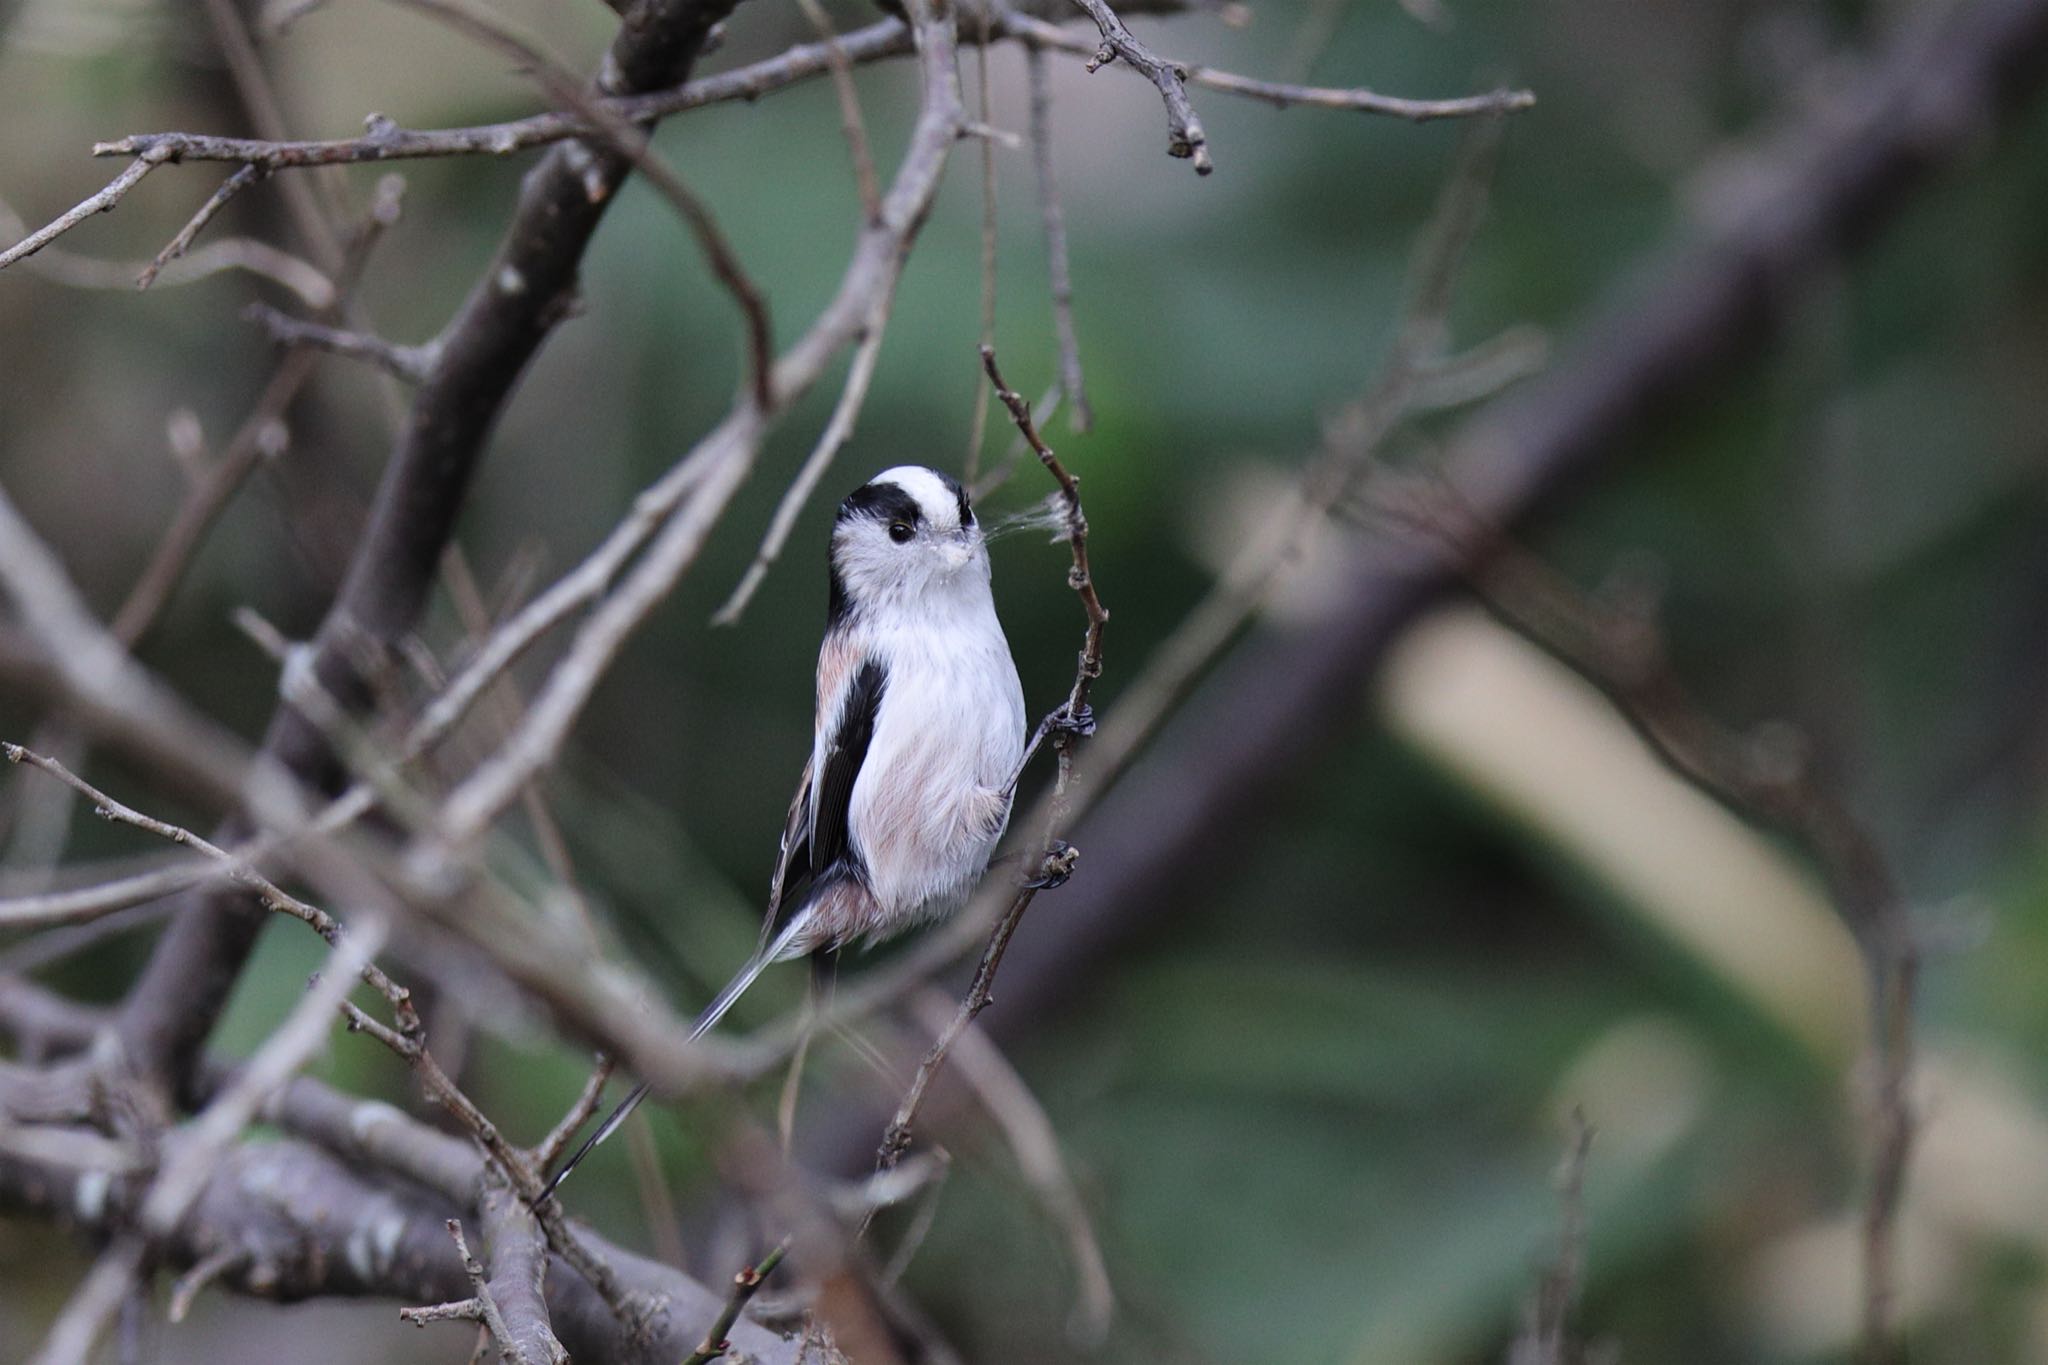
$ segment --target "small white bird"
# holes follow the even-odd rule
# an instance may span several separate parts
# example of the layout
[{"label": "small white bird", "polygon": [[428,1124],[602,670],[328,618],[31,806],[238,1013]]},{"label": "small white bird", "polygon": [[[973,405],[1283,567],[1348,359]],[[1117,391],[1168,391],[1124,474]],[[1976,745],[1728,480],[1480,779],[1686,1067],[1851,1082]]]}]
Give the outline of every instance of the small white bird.
[{"label": "small white bird", "polygon": [[[922,466],[897,466],[877,475],[841,502],[831,536],[828,623],[818,659],[815,740],[783,833],[760,947],[697,1019],[692,1040],[711,1029],[768,965],[861,940],[880,941],[960,908],[983,873],[1008,821],[1026,737],[1021,682],[995,611],[986,544],[964,488],[950,476]],[[638,1085],[553,1177],[542,1195],[551,1194],[586,1155],[619,1127],[648,1090]]]}]

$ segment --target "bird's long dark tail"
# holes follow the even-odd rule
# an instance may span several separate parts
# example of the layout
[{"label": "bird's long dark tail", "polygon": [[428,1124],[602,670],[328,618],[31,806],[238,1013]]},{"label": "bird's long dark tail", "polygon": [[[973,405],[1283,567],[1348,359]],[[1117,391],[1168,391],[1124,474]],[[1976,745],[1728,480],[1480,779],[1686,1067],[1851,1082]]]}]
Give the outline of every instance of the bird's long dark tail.
[{"label": "bird's long dark tail", "polygon": [[[689,1034],[689,1041],[695,1042],[719,1023],[739,998],[758,978],[765,969],[784,954],[797,933],[800,924],[795,921],[747,962],[696,1019]],[[541,1200],[551,1197],[575,1168],[597,1147],[617,1131],[649,1092],[649,1086],[643,1082],[636,1085],[595,1131],[572,1154],[548,1181],[541,1194]]]}]

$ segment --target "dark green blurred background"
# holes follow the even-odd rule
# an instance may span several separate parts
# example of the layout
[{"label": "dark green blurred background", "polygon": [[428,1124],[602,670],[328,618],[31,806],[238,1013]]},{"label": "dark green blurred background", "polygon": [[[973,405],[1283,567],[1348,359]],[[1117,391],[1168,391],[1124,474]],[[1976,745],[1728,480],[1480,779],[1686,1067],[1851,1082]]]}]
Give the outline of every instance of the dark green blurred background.
[{"label": "dark green blurred background", "polygon": [[[1453,1362],[1501,1359],[1556,1236],[1555,1167],[1574,1104],[1593,1121],[1584,1334],[1634,1362],[1838,1360],[1853,1324],[1859,1172],[1856,971],[1796,855],[1663,782],[1641,751],[1533,720],[1553,705],[1598,727],[1598,704],[1467,616],[1406,642],[1386,688],[1360,688],[1355,719],[1156,929],[1089,972],[1013,1057],[1047,1108],[1100,1236],[1120,1305],[1103,1360]],[[2048,639],[2048,113],[2035,109],[1807,294],[1788,338],[1753,357],[1714,403],[1564,502],[1531,543],[1585,586],[1621,569],[1656,580],[1677,667],[1710,711],[1737,726],[1789,719],[1882,838],[1935,945],[1924,1006],[1926,1133],[1902,1228],[1904,1300],[1920,1361],[2048,1360],[2048,858],[2041,849]],[[1095,431],[1050,433],[1086,484],[1099,583],[1114,613],[1104,709],[1218,571],[1216,543],[1316,447],[1322,418],[1363,389],[1394,333],[1408,258],[1456,152],[1460,130],[1196,95],[1219,169],[1206,180],[1164,155],[1159,101],[1142,80],[1056,58],[1057,140]],[[1247,73],[1434,96],[1525,83],[1540,103],[1513,120],[1451,320],[1461,344],[1534,323],[1560,344],[1638,261],[1693,234],[1776,118],[1810,112],[1911,4],[1448,0],[1438,24],[1385,0],[1258,3],[1241,31],[1205,15],[1139,24],[1166,52]],[[784,558],[737,629],[708,626],[831,404],[818,393],[784,426],[700,565],[610,674],[552,785],[581,878],[629,952],[688,1009],[745,953],[785,802],[807,744],[829,502],[888,463],[962,464],[977,390],[979,156],[965,144],[906,274],[866,415]],[[66,289],[19,267],[0,282],[0,478],[106,611],[140,569],[182,487],[162,432],[180,407],[223,442],[267,376],[271,349],[237,312],[264,288],[239,275],[142,294]],[[633,183],[585,264],[585,309],[546,347],[502,420],[463,530],[487,584],[527,554],[560,573],[720,414],[740,374],[733,312],[667,208]],[[370,375],[330,361],[279,458],[239,497],[144,655],[215,716],[254,736],[273,697],[273,670],[227,621],[245,603],[294,634],[317,622],[387,446],[387,399]],[[197,5],[141,0],[19,0],[0,9],[0,200],[39,223],[104,182],[89,143],[143,128],[232,129],[233,108]],[[719,215],[792,338],[837,283],[858,213],[830,86],[673,119],[658,144]],[[908,1285],[971,1359],[1033,1361],[1063,1353],[1075,1288],[1061,1240],[995,1135],[971,1124],[943,1135],[957,1159]],[[418,127],[512,117],[537,105],[517,76],[419,17],[358,0],[334,0],[271,50],[296,132],[346,136],[371,109]],[[430,337],[472,283],[509,212],[518,164],[407,163],[406,212],[368,274],[367,312],[395,340]],[[217,1299],[154,1340],[166,1359],[237,1359],[464,1358],[463,1334],[401,1334],[388,1304],[279,1310]],[[997,594],[1035,711],[1065,692],[1079,623],[1059,547],[1022,535],[995,547]],[[998,344],[1012,382],[1036,394],[1053,376],[1043,251],[1027,156],[1002,150]],[[584,1057],[491,1005],[467,1077],[480,1103],[516,1130],[536,1135],[575,1090]],[[0,1224],[0,1357],[26,1352],[86,1261],[43,1226]],[[147,258],[217,183],[195,167],[166,169],[61,246],[97,258]],[[246,978],[220,1042],[245,1050],[287,1009],[320,945],[283,926]],[[694,1204],[714,1190],[719,1103],[656,1118],[668,1170]],[[892,168],[914,104],[914,71],[898,63],[859,76],[879,161]],[[580,1205],[628,1242],[648,1237],[622,1147],[593,1161]],[[613,22],[599,3],[507,6],[583,67]],[[766,55],[806,35],[795,7],[753,0],[713,67]],[[147,946],[142,934],[45,975],[81,996],[118,996]],[[322,1065],[348,1086],[400,1098],[405,1082],[386,1054],[345,1038]],[[873,1081],[834,1043],[806,1124]],[[290,238],[272,184],[243,197],[222,230]],[[997,125],[1025,126],[1021,53],[991,55]],[[82,820],[72,856],[134,851],[136,842]],[[801,996],[792,970],[740,1011],[757,1023]],[[1019,508],[1045,491],[1029,468],[992,505]],[[1043,898],[1022,933],[1055,932],[1058,896]],[[7,710],[0,732],[22,739],[36,717]],[[359,203],[381,170],[347,173]]]}]

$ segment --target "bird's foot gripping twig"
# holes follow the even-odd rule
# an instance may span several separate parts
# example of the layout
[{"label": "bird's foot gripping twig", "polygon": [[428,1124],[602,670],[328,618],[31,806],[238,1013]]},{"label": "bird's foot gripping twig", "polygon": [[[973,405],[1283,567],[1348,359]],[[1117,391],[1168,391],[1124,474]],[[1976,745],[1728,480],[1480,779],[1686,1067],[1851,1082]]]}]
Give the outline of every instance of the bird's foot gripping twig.
[{"label": "bird's foot gripping twig", "polygon": [[1043,719],[1030,737],[1015,774],[1008,785],[1008,790],[1013,794],[1025,770],[1044,742],[1061,738],[1085,738],[1095,733],[1096,723],[1093,707],[1084,702],[1077,707],[1070,702],[1064,702]]},{"label": "bird's foot gripping twig", "polygon": [[1096,732],[1096,720],[1092,706],[1084,702],[1077,707],[1064,703],[1049,715],[1043,723],[1044,732],[1048,738],[1055,738],[1063,735],[1078,738],[1087,738]]},{"label": "bird's foot gripping twig", "polygon": [[1055,839],[1041,861],[1039,875],[1023,883],[1025,887],[1035,891],[1056,889],[1070,879],[1081,855],[1079,849],[1063,840]]}]

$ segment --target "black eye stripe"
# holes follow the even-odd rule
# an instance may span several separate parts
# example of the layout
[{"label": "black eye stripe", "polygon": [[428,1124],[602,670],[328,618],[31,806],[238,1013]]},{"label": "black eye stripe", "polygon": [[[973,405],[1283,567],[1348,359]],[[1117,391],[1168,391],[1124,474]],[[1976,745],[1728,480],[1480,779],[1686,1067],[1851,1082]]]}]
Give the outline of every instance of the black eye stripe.
[{"label": "black eye stripe", "polygon": [[856,516],[866,516],[881,521],[901,521],[916,527],[926,519],[916,499],[899,485],[892,483],[870,483],[856,490],[841,503],[836,519],[842,523]]}]

